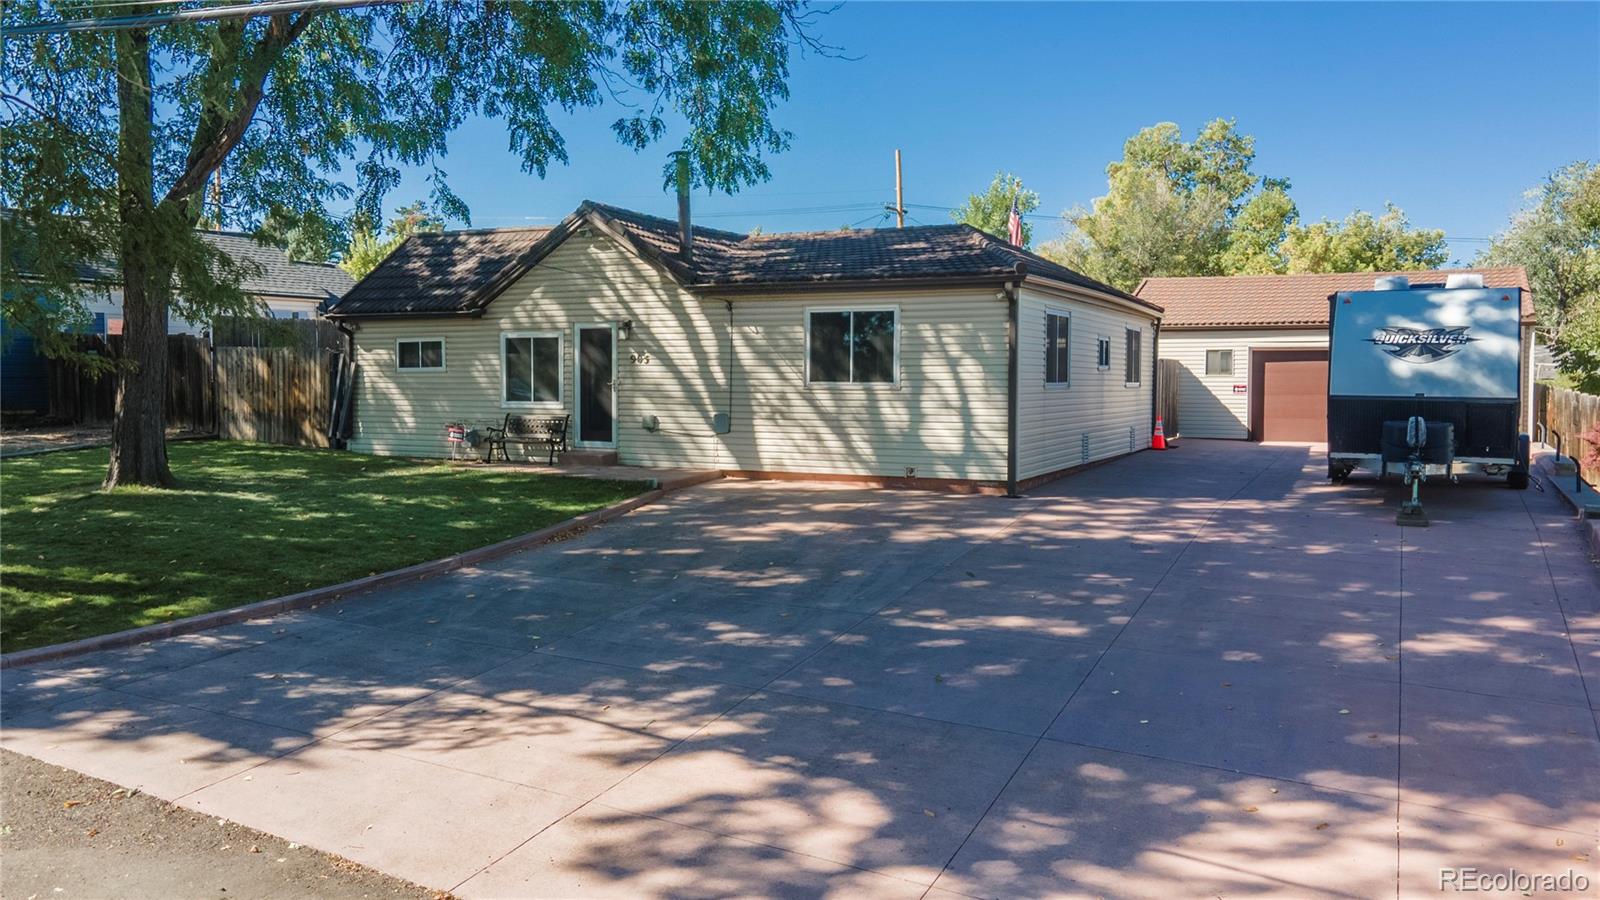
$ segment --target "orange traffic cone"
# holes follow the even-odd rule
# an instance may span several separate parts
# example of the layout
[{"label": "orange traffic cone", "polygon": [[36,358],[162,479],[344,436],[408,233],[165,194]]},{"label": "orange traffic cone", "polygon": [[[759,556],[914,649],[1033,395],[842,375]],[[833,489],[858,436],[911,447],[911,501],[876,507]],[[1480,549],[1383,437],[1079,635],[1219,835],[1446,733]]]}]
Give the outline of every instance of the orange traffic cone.
[{"label": "orange traffic cone", "polygon": [[1157,416],[1152,437],[1151,450],[1167,450],[1167,444],[1164,432],[1163,422],[1161,417]]}]

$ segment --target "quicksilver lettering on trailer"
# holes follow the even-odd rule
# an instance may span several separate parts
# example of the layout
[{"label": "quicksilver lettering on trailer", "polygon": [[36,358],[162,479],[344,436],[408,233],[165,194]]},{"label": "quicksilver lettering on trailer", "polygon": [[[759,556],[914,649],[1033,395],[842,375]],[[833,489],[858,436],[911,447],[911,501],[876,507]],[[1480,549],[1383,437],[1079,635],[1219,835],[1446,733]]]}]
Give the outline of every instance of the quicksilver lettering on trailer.
[{"label": "quicksilver lettering on trailer", "polygon": [[1413,362],[1430,363],[1450,356],[1477,339],[1468,335],[1470,326],[1430,328],[1425,330],[1400,327],[1385,327],[1378,330],[1368,340],[1384,351],[1400,359]]}]

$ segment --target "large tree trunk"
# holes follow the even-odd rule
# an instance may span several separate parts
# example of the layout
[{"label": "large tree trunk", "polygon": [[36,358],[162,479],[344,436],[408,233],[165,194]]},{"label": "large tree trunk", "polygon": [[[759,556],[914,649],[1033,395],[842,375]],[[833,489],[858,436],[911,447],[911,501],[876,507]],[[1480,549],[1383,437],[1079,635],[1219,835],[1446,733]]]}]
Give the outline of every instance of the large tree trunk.
[{"label": "large tree trunk", "polygon": [[131,484],[166,486],[173,485],[165,442],[164,404],[167,361],[167,296],[171,289],[171,272],[158,261],[164,244],[153,196],[153,115],[149,39],[146,30],[118,30],[115,39],[119,88],[118,196],[121,232],[120,262],[123,284],[124,326],[123,350],[116,394],[110,464],[104,484],[107,488]]}]

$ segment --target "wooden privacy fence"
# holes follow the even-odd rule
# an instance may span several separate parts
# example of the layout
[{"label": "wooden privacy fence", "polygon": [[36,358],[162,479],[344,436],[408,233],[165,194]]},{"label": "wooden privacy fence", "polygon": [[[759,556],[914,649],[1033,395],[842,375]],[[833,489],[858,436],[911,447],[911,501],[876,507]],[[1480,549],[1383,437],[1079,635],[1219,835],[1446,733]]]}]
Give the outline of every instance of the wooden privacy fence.
[{"label": "wooden privacy fence", "polygon": [[218,436],[224,439],[255,441],[311,447],[329,447],[328,419],[332,394],[330,380],[339,355],[320,350],[287,347],[277,348],[218,347],[213,350],[216,359]]},{"label": "wooden privacy fence", "polygon": [[[168,349],[165,406],[166,425],[196,431],[209,431],[213,428],[214,389],[212,375],[212,348],[204,337],[192,335],[171,335],[166,339]],[[91,376],[82,366],[67,360],[48,360],[47,365],[48,412],[51,418],[76,424],[109,424],[114,417],[115,395],[118,375],[113,371]],[[124,339],[122,335],[82,337],[77,350],[117,360],[122,355]]]},{"label": "wooden privacy fence", "polygon": [[1163,422],[1165,436],[1172,437],[1180,434],[1180,425],[1178,403],[1181,366],[1180,361],[1173,359],[1159,359],[1158,364],[1156,409]]},{"label": "wooden privacy fence", "polygon": [[1600,483],[1600,397],[1539,383],[1535,389],[1536,420],[1543,433],[1533,436],[1553,446],[1559,441],[1562,454],[1578,460],[1584,479],[1592,484]]}]

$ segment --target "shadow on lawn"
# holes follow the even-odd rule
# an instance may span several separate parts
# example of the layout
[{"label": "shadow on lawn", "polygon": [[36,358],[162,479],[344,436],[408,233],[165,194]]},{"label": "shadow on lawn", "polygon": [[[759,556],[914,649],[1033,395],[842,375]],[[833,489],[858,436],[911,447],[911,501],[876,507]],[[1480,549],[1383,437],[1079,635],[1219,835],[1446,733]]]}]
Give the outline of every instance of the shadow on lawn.
[{"label": "shadow on lawn", "polygon": [[[1314,481],[1319,459],[1302,451],[1192,442],[1164,457],[1149,453],[1060,482],[1022,501],[731,483],[693,490],[555,547],[315,611],[5,676],[5,744],[415,878],[470,894],[917,895],[927,884],[979,896],[1384,893],[1436,891],[1440,866],[1594,873],[1594,824],[1600,811],[1600,734],[1589,703],[1600,645],[1600,584],[1540,498],[1471,486],[1433,492],[1434,529],[1398,535],[1388,489]],[[511,806],[462,806],[486,780],[552,791],[551,812],[510,828]],[[473,852],[433,861],[387,855],[370,829],[426,802],[437,817],[404,815],[407,847],[470,843]],[[1498,560],[1463,555],[1467,530],[1494,524]],[[349,764],[394,790],[338,791]],[[1511,580],[1496,576],[1521,555],[1552,560]]]},{"label": "shadow on lawn", "polygon": [[176,490],[99,490],[101,450],[8,461],[4,480],[4,643],[7,651],[142,626],[346,580],[447,555],[530,531],[631,496],[642,488],[637,483],[561,478],[320,451],[220,442],[173,445],[173,465],[182,482]]}]

